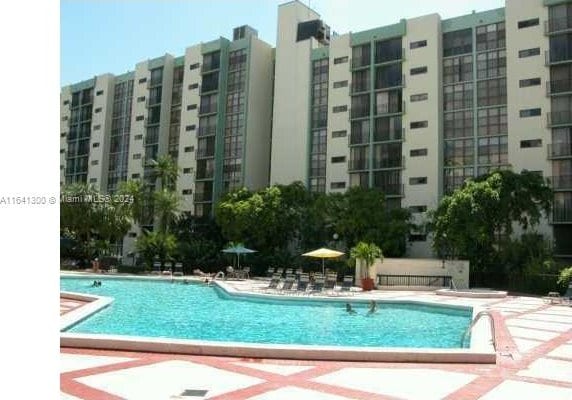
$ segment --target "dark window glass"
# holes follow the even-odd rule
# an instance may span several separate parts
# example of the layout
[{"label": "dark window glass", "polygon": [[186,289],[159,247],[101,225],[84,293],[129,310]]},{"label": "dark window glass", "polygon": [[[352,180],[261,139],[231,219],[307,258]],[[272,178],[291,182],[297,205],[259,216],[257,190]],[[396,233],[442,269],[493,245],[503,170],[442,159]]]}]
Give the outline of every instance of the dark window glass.
[{"label": "dark window glass", "polygon": [[518,29],[522,29],[525,28],[539,25],[539,18],[533,18],[535,19],[531,19],[520,21],[518,21]]},{"label": "dark window glass", "polygon": [[527,109],[521,110],[520,111],[519,113],[521,118],[529,117],[540,116],[541,114],[541,108],[535,108],[531,109]]},{"label": "dark window glass", "polygon": [[345,189],[346,185],[346,182],[331,182],[330,184],[330,188],[333,189]]},{"label": "dark window glass", "polygon": [[492,50],[490,49],[505,48],[506,46],[506,39],[505,22],[500,22],[496,23],[477,27],[476,29],[476,33],[477,51]]},{"label": "dark window glass", "polygon": [[539,78],[532,78],[528,79],[524,79],[519,81],[519,87],[523,88],[524,87],[537,86],[541,84],[541,79]]},{"label": "dark window glass", "polygon": [[446,57],[463,54],[470,53],[472,52],[472,28],[446,33],[443,36],[443,56]]},{"label": "dark window glass", "polygon": [[376,68],[375,75],[375,88],[378,89],[393,87],[402,86],[402,74],[401,63],[394,64],[381,66]]},{"label": "dark window glass", "polygon": [[428,70],[426,66],[422,66],[424,67],[418,67],[410,69],[410,75],[415,75],[427,73],[427,69]]},{"label": "dark window glass", "polygon": [[347,63],[349,58],[348,56],[344,56],[342,57],[334,58],[334,64],[336,64]]},{"label": "dark window glass", "polygon": [[100,90],[96,92],[96,96],[98,96],[103,95],[104,91],[102,90]]},{"label": "dark window glass", "polygon": [[402,57],[402,42],[401,37],[397,38],[375,42],[375,64],[380,63],[387,62],[395,60],[400,60]]},{"label": "dark window glass", "polygon": [[147,78],[142,78],[140,79],[139,79],[138,83],[141,84],[146,82],[147,80]]},{"label": "dark window glass", "polygon": [[428,46],[427,45],[427,41],[425,40],[420,40],[422,41],[411,42],[410,45],[410,49],[414,49],[424,47]]},{"label": "dark window glass", "polygon": [[338,81],[333,83],[333,88],[338,88],[347,87],[348,85],[348,81],[346,80],[342,81]]},{"label": "dark window glass", "polygon": [[332,134],[332,138],[336,138],[345,137],[347,136],[347,131],[345,130],[340,130],[338,131],[333,131]]},{"label": "dark window glass", "polygon": [[534,139],[532,140],[524,140],[520,141],[520,148],[530,148],[541,147],[542,145],[542,140],[540,139]]},{"label": "dark window glass", "polygon": [[340,106],[334,106],[332,111],[334,112],[332,113],[346,112],[347,110],[347,105],[344,105]]},{"label": "dark window glass", "polygon": [[410,150],[410,156],[413,157],[423,156],[427,156],[428,152],[429,151],[425,148],[423,149],[416,149]]},{"label": "dark window glass", "polygon": [[427,184],[427,177],[412,177],[410,178],[409,179],[409,183],[410,185],[414,185]]},{"label": "dark window glass", "polygon": [[338,156],[336,157],[331,157],[331,163],[342,163],[346,161],[346,157],[344,156]]},{"label": "dark window glass", "polygon": [[189,67],[190,70],[193,70],[199,68],[200,64],[198,63],[193,63],[195,64],[190,64]]},{"label": "dark window glass", "polygon": [[411,122],[410,125],[410,129],[415,129],[428,127],[428,121],[417,121],[415,122]]},{"label": "dark window glass", "polygon": [[519,51],[519,58],[523,58],[527,57],[540,55],[540,48],[537,47],[537,48],[526,49],[522,50]]}]

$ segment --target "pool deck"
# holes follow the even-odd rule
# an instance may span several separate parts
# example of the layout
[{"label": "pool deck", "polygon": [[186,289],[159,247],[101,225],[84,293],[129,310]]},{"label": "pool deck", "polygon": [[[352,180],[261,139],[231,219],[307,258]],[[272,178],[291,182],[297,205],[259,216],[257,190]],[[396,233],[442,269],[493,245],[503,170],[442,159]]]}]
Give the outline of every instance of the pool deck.
[{"label": "pool deck", "polygon": [[[472,399],[505,400],[513,399],[572,400],[572,307],[545,303],[542,298],[509,296],[501,299],[463,298],[439,296],[433,292],[421,291],[375,291],[367,293],[357,292],[349,298],[356,301],[366,299],[420,301],[452,305],[466,305],[487,308],[495,314],[497,349],[497,364],[400,363],[284,360],[279,359],[239,358],[101,350],[62,347],[60,351],[61,399],[106,399],[228,399],[287,400],[310,399],[315,400],[370,399],[427,399],[468,400]],[[260,281],[228,281],[224,283],[239,292],[259,293],[265,283]],[[60,297],[60,315],[85,306],[86,302]]]}]

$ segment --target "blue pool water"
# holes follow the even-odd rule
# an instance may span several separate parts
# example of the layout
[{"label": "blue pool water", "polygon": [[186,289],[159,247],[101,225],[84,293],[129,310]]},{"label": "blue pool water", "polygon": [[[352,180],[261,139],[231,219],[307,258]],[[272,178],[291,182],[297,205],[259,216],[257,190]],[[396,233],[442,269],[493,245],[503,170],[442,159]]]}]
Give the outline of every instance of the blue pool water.
[{"label": "blue pool water", "polygon": [[115,301],[108,307],[70,328],[67,332],[113,334],[139,336],[258,343],[378,347],[460,348],[460,337],[471,321],[471,310],[393,303],[379,303],[379,310],[374,315],[366,315],[368,304],[353,302],[357,315],[346,314],[344,303],[311,301],[297,302],[261,300],[242,300],[232,299],[219,288],[197,284],[188,284],[138,280],[102,279],[102,287],[89,287],[94,280],[74,278],[61,278],[61,290],[114,297]]}]

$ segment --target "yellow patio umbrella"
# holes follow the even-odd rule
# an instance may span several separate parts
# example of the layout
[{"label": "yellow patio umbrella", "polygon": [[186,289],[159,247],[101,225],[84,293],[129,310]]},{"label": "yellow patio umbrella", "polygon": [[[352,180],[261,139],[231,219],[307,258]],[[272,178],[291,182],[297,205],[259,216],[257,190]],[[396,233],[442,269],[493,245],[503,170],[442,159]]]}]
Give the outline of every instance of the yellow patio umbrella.
[{"label": "yellow patio umbrella", "polygon": [[313,257],[322,259],[322,274],[324,274],[324,262],[326,258],[336,258],[345,254],[345,253],[338,251],[326,248],[321,248],[316,250],[302,254],[304,256]]}]

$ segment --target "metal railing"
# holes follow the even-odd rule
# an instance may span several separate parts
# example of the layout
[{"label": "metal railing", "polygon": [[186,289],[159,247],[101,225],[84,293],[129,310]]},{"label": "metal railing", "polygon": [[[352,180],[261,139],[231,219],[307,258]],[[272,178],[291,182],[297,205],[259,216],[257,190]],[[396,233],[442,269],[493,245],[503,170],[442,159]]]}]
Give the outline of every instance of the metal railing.
[{"label": "metal railing", "polygon": [[557,32],[563,32],[568,30],[572,30],[572,16],[564,16],[566,17],[552,18],[544,22],[544,31],[546,35],[548,35]]},{"label": "metal railing", "polygon": [[403,196],[404,194],[404,185],[402,184],[383,184],[377,185],[374,181],[374,188],[382,192],[387,196]]},{"label": "metal railing", "polygon": [[572,143],[553,143],[547,145],[548,159],[567,157],[572,157]]},{"label": "metal railing", "polygon": [[377,274],[377,285],[382,286],[415,286],[438,287],[450,287],[450,283],[452,278],[451,276],[412,275],[389,275]]},{"label": "metal railing", "polygon": [[552,176],[550,179],[551,186],[553,190],[565,190],[567,189],[572,190],[572,175],[560,175],[558,176]]},{"label": "metal railing", "polygon": [[369,117],[370,113],[370,109],[369,105],[366,107],[354,107],[350,108],[350,118],[358,118]]},{"label": "metal railing", "polygon": [[567,125],[572,124],[572,111],[568,110],[564,111],[551,112],[547,113],[547,126],[563,125]]},{"label": "metal railing", "polygon": [[194,197],[194,201],[197,202],[208,202],[212,201],[212,193],[210,192],[195,192]]},{"label": "metal railing", "polygon": [[199,126],[197,137],[198,135],[198,137],[215,135],[217,127],[215,126]]},{"label": "metal railing", "polygon": [[348,163],[348,170],[352,171],[356,171],[365,170],[369,169],[369,160],[367,159],[358,159],[354,160],[350,160]]},{"label": "metal railing", "polygon": [[372,168],[375,169],[399,168],[405,168],[405,159],[406,158],[403,157],[399,158],[376,159],[373,159]]},{"label": "metal railing", "polygon": [[556,94],[561,93],[572,92],[572,79],[567,79],[563,80],[554,80],[548,81],[546,82],[547,88],[547,95]]},{"label": "metal railing", "polygon": [[472,330],[481,317],[486,316],[490,318],[490,324],[491,334],[493,346],[496,351],[496,334],[494,318],[490,312],[490,311],[485,310],[480,312],[476,315],[467,329],[463,334],[461,338],[460,345],[462,347],[467,336]]},{"label": "metal railing", "polygon": [[552,222],[555,223],[572,223],[572,207],[568,206],[562,206],[560,207],[556,206],[553,208],[552,217]]},{"label": "metal railing", "polygon": [[547,66],[556,63],[568,61],[572,61],[572,51],[564,50],[556,51],[546,50],[545,53],[545,63]]}]

